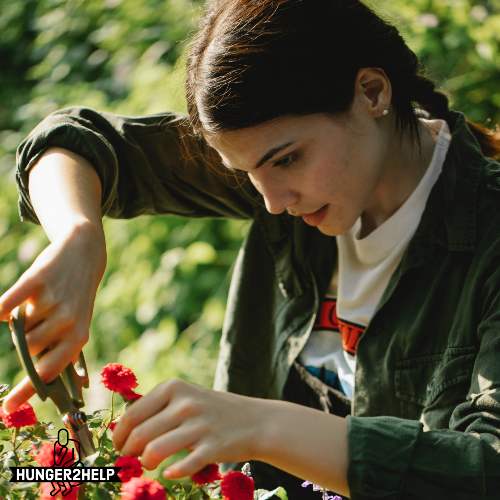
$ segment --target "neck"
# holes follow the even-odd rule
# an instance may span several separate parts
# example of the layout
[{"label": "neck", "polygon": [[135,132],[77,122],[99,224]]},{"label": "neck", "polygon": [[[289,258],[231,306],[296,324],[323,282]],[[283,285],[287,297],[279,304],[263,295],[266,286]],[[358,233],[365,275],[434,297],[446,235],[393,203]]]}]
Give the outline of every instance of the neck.
[{"label": "neck", "polygon": [[413,192],[423,177],[430,163],[434,149],[435,141],[429,129],[419,121],[418,125],[420,135],[418,143],[407,133],[401,138],[393,134],[393,138],[388,148],[381,177],[374,194],[372,203],[363,213],[361,217],[361,227],[360,238],[367,236],[400,208]]}]

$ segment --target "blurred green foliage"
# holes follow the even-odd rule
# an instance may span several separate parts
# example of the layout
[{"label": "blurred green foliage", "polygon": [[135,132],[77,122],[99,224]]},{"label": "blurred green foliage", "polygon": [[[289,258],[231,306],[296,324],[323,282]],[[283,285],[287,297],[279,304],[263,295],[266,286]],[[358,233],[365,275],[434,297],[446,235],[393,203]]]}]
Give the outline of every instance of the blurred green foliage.
[{"label": "blurred green foliage", "polygon": [[[50,112],[65,105],[78,104],[125,114],[144,114],[166,110],[184,110],[183,87],[183,51],[188,34],[195,27],[202,2],[191,0],[0,0],[0,58],[2,65],[0,77],[0,171],[4,173],[0,199],[0,283],[4,292],[29,265],[47,241],[40,227],[19,223],[14,179],[15,147],[34,125]],[[177,376],[205,385],[211,384],[231,267],[248,222],[220,220],[184,220],[174,217],[144,217],[129,221],[105,221],[109,257],[108,266],[97,298],[90,342],[86,350],[94,387],[87,397],[94,408],[103,406],[96,380],[99,369],[108,361],[120,361],[135,368],[144,392],[164,378]],[[457,0],[379,0],[371,3],[377,11],[399,27],[410,45],[417,53],[433,78],[450,94],[453,107],[462,110],[472,119],[483,123],[500,122],[500,63],[499,58],[500,14],[493,1]],[[0,344],[0,382],[11,382],[20,376],[6,327],[2,325],[3,340]]]},{"label": "blurred green foliage", "polygon": [[417,0],[410,2],[399,0],[379,0],[370,3],[378,13],[398,27],[410,46],[418,55],[428,74],[445,92],[450,98],[452,107],[464,112],[470,119],[491,126],[500,122],[500,2],[496,0]]}]

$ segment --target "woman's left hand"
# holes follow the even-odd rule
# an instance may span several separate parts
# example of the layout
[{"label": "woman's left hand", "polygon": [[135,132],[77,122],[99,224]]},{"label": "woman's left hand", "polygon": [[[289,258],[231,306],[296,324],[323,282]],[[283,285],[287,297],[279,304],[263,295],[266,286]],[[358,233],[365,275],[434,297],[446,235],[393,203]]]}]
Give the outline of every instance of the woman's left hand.
[{"label": "woman's left hand", "polygon": [[265,423],[266,400],[211,390],[179,380],[172,380],[159,385],[149,393],[133,403],[119,420],[113,432],[113,441],[116,448],[123,455],[140,455],[142,463],[146,469],[154,469],[166,458],[179,451],[186,449],[191,450],[187,456],[169,468],[168,478],[191,476],[210,463],[227,462],[240,462],[258,458],[258,444],[262,437],[262,427]]}]

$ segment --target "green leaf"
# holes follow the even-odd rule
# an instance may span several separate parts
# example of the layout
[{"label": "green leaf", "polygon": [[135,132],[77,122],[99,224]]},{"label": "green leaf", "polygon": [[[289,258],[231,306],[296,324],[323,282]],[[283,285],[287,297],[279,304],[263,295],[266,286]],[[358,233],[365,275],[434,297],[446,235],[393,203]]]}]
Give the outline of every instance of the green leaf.
[{"label": "green leaf", "polygon": [[276,496],[282,500],[288,500],[287,493],[283,487],[278,487],[271,491],[260,489],[256,490],[254,496],[255,500],[265,500],[270,499]]},{"label": "green leaf", "polygon": [[10,441],[11,439],[11,433],[12,431],[8,429],[1,429],[0,432],[0,441]]},{"label": "green leaf", "polygon": [[113,498],[109,492],[106,489],[102,488],[96,488],[96,489],[93,496],[91,497],[97,500],[110,500]]}]

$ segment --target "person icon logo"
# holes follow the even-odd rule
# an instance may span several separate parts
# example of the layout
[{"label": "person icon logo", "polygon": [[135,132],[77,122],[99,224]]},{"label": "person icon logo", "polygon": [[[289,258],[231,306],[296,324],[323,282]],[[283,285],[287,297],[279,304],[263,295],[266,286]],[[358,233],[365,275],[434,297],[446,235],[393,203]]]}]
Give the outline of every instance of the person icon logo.
[{"label": "person icon logo", "polygon": [[[67,429],[63,428],[58,431],[57,441],[54,444],[53,452],[54,464],[55,467],[71,468],[85,465],[80,459],[80,443],[76,440],[69,437],[69,433]],[[72,488],[82,484],[81,482],[59,481],[51,481],[52,489],[50,492],[51,497],[60,494],[65,497],[71,492]]]}]

